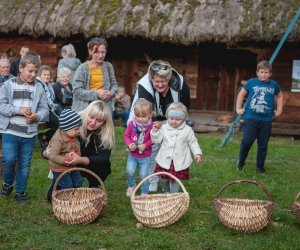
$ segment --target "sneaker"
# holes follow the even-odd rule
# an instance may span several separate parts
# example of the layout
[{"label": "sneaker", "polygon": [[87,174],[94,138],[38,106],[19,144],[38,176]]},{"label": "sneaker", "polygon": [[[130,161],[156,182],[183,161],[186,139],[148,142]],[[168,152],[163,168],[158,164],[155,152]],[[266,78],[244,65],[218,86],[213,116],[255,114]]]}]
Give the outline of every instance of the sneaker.
[{"label": "sneaker", "polygon": [[126,191],[126,195],[127,197],[131,197],[132,194],[135,188],[135,186],[133,187],[128,187]]},{"label": "sneaker", "polygon": [[263,170],[259,169],[256,169],[256,172],[262,176],[265,176],[266,174],[264,168]]},{"label": "sneaker", "polygon": [[16,193],[15,196],[17,202],[24,204],[28,203],[29,199],[27,197],[24,192],[19,192],[21,193]]},{"label": "sneaker", "polygon": [[11,193],[13,190],[13,185],[5,184],[3,184],[1,191],[1,196],[4,197],[8,197]]},{"label": "sneaker", "polygon": [[238,171],[243,171],[244,167],[244,164],[241,164],[239,160],[237,160],[236,167]]},{"label": "sneaker", "polygon": [[158,187],[158,183],[156,182],[152,182],[151,184],[150,182],[149,188],[149,192],[157,192]]}]

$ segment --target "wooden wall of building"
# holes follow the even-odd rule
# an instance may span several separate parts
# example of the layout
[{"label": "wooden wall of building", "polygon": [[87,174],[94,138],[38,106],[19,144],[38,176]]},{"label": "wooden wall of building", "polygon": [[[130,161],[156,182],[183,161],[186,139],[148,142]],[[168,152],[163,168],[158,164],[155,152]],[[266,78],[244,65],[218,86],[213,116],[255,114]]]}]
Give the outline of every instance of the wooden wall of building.
[{"label": "wooden wall of building", "polygon": [[19,56],[20,49],[23,45],[27,45],[30,49],[40,55],[42,64],[50,65],[54,70],[54,78],[52,79],[56,79],[56,68],[58,60],[57,51],[57,47],[58,49],[56,42],[53,41],[53,39],[36,39],[24,37],[18,37],[17,39],[13,37],[9,38],[0,38],[0,54],[9,52],[10,51],[14,52],[14,56],[9,58],[11,61],[16,59],[20,57]]},{"label": "wooden wall of building", "polygon": [[134,40],[122,39],[112,39],[109,43],[109,50],[107,55],[107,59],[112,62],[118,79],[121,84],[125,86],[130,95],[133,96],[136,89],[136,84],[140,78],[144,76],[147,73],[150,62],[159,59],[167,61],[182,75],[190,88],[191,96],[195,100],[197,97],[198,69],[198,50],[194,48],[164,44],[160,44],[151,42],[147,42],[138,39]]},{"label": "wooden wall of building", "polygon": [[[272,64],[273,70],[272,75],[272,79],[276,80],[284,91],[291,91],[292,83],[292,78],[293,60],[300,60],[300,41],[299,43],[287,44],[287,43],[283,45]],[[278,44],[274,44],[264,48],[250,47],[245,48],[251,51],[257,55],[257,62],[264,60],[269,60],[274,52],[277,45]]]},{"label": "wooden wall of building", "polygon": [[[120,84],[124,85],[131,96],[135,93],[137,81],[147,72],[149,64],[152,60],[162,59],[170,62],[173,67],[181,74],[183,75],[191,91],[191,109],[199,111],[228,112],[234,113],[234,108],[237,94],[242,79],[248,79],[255,76],[257,62],[264,60],[269,60],[277,44],[267,45],[259,48],[257,45],[245,46],[241,46],[238,48],[227,48],[221,45],[202,45],[191,47],[157,43],[140,39],[119,38],[108,40],[109,46],[107,60],[113,63],[117,79]],[[87,40],[80,37],[63,40],[48,38],[13,37],[0,37],[0,53],[6,52],[10,50],[14,51],[15,55],[13,59],[18,57],[19,51],[22,45],[28,45],[31,49],[41,55],[42,63],[50,65],[54,70],[54,75],[53,79],[56,79],[56,68],[60,55],[60,49],[64,44],[73,43],[79,58],[83,63],[87,58]],[[281,50],[273,63],[273,74],[272,78],[279,82],[282,88],[285,92],[285,108],[282,116],[278,122],[300,123],[300,113],[298,100],[300,93],[291,93],[292,72],[293,60],[300,59],[300,55],[299,44],[285,44]]]}]

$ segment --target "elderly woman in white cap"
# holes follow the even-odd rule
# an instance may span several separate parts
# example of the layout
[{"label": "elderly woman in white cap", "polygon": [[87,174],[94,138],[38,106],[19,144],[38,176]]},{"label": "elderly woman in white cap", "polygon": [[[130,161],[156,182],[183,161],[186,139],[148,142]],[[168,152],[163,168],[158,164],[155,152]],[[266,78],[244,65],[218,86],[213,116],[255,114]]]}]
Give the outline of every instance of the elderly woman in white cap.
[{"label": "elderly woman in white cap", "polygon": [[[137,83],[137,88],[132,104],[129,117],[127,124],[132,120],[133,116],[134,105],[139,98],[144,98],[152,103],[156,114],[153,119],[156,120],[165,120],[166,109],[170,103],[177,102],[182,102],[188,109],[190,106],[190,94],[189,89],[182,76],[167,62],[160,60],[158,60],[151,63],[148,69],[148,73],[140,79]],[[153,173],[155,169],[155,157],[159,149],[159,144],[154,144],[152,148],[151,162],[150,165],[149,174]],[[149,191],[156,192],[157,188],[158,179],[159,178],[155,177],[150,179]]]}]

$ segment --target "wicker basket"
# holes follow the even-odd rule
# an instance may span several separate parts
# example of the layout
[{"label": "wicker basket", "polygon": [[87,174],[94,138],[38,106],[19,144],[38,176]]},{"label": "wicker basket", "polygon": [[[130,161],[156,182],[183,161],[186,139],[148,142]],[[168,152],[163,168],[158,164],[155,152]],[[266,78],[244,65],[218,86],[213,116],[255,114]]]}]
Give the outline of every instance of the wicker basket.
[{"label": "wicker basket", "polygon": [[[139,221],[146,226],[150,227],[157,228],[168,226],[174,223],[182,217],[189,207],[189,203],[190,197],[180,180],[171,174],[166,172],[158,172],[148,176],[141,181],[136,187],[133,192],[131,196],[131,204],[134,214],[138,221]],[[144,182],[152,177],[159,175],[167,175],[169,176],[179,183],[182,189],[183,193],[174,193],[152,194],[136,196],[135,193],[141,186]]]},{"label": "wicker basket", "polygon": [[298,199],[300,195],[300,191],[297,195],[293,204],[293,208],[292,209],[297,219],[300,221],[300,201]]},{"label": "wicker basket", "polygon": [[[214,202],[216,214],[220,220],[226,227],[240,231],[250,233],[257,232],[265,227],[270,219],[275,208],[274,204],[271,197],[271,193],[263,186],[255,181],[251,180],[237,180],[229,183],[221,188]],[[250,183],[256,185],[268,195],[269,200],[253,200],[249,199],[229,198],[219,198],[220,194],[228,187],[234,184],[238,184],[241,183]]]},{"label": "wicker basket", "polygon": [[[53,212],[57,219],[64,223],[69,224],[87,224],[95,220],[99,215],[102,210],[106,207],[108,200],[106,191],[103,183],[99,177],[94,173],[87,169],[81,168],[72,168],[63,172],[57,179],[55,183],[53,188],[52,199]],[[97,188],[71,188],[59,190],[56,190],[58,184],[61,178],[72,171],[79,171],[86,172],[90,174],[96,178],[100,182],[101,187]]]}]

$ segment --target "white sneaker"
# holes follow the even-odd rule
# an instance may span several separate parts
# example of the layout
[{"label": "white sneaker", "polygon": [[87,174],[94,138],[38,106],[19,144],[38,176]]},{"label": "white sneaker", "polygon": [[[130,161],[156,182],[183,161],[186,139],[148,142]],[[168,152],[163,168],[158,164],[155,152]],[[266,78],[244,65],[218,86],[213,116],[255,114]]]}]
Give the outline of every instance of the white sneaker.
[{"label": "white sneaker", "polygon": [[158,183],[156,182],[152,182],[151,184],[150,182],[149,188],[149,192],[157,192],[158,187]]},{"label": "white sneaker", "polygon": [[128,187],[126,191],[126,195],[127,197],[131,197],[132,194],[135,188],[135,186],[133,187]]},{"label": "white sneaker", "polygon": [[53,174],[51,170],[49,170],[48,177],[49,179],[53,179]]}]

